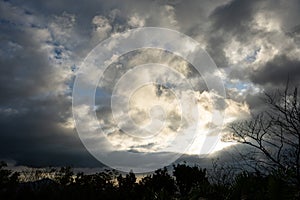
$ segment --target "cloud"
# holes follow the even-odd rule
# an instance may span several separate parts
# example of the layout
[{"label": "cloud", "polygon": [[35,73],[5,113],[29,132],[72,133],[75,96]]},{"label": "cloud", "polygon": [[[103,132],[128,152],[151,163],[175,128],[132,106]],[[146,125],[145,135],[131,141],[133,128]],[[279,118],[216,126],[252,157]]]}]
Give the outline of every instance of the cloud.
[{"label": "cloud", "polygon": [[[66,13],[52,17],[51,16],[48,22],[40,12],[37,16],[22,8],[13,5],[9,2],[1,2],[1,8],[5,8],[5,12],[1,12],[3,22],[2,24],[3,28],[0,33],[1,37],[5,39],[4,44],[1,48],[0,55],[1,74],[0,78],[1,88],[1,138],[1,158],[15,160],[17,164],[36,165],[42,166],[49,165],[98,165],[98,162],[93,159],[83,147],[74,130],[71,118],[71,106],[70,89],[73,73],[70,67],[75,64],[72,60],[72,53],[69,48],[73,44],[68,44],[70,39],[69,37],[73,26],[76,21],[74,16]],[[9,48],[9,56],[8,56],[5,48]]]},{"label": "cloud", "polygon": [[288,58],[286,55],[282,54],[284,55],[279,55],[265,64],[265,65],[258,69],[253,71],[250,78],[255,83],[263,85],[275,85],[283,87],[287,84],[287,80],[290,79],[290,80],[293,84],[297,85],[299,84],[298,79],[299,81],[300,71],[300,60],[295,60]]},{"label": "cloud", "polygon": [[[114,63],[105,73],[101,88],[98,88],[96,96],[98,118],[110,138],[120,150],[140,152],[154,152],[168,145],[168,141],[180,126],[187,127],[190,119],[180,119],[181,114],[173,94],[165,87],[156,85],[141,89],[135,98],[134,104],[130,113],[137,124],[147,124],[150,119],[148,110],[142,108],[154,106],[149,102],[159,103],[164,107],[171,106],[165,111],[167,122],[160,140],[151,139],[144,141],[133,139],[116,128],[110,107],[112,88],[127,70],[134,66],[156,61],[168,65],[186,77],[193,88],[188,88],[183,84],[176,85],[183,96],[195,92],[197,104],[201,112],[199,129],[214,137],[221,130],[212,128],[209,132],[207,128],[214,125],[211,121],[211,111],[215,108],[226,113],[224,124],[247,116],[251,113],[257,113],[264,109],[259,100],[263,91],[270,91],[284,86],[288,76],[292,83],[298,84],[299,77],[300,33],[299,28],[300,4],[297,0],[285,1],[279,0],[273,1],[219,0],[195,2],[191,0],[183,1],[139,1],[135,0],[119,1],[89,1],[84,4],[78,0],[73,2],[57,0],[47,2],[23,1],[0,1],[0,38],[0,89],[1,93],[0,104],[0,122],[2,130],[0,136],[0,158],[15,160],[18,165],[56,165],[69,164],[89,166],[97,166],[98,162],[85,150],[74,129],[71,110],[72,86],[79,65],[86,55],[100,42],[113,35],[135,27],[154,26],[175,29],[196,39],[207,51],[221,70],[220,77],[225,83],[228,98],[222,103],[213,91],[208,91],[204,80],[189,63],[165,51],[143,50],[125,55]],[[160,80],[171,83],[177,81],[177,76],[166,76],[167,72],[161,70]],[[156,70],[144,72],[144,76],[132,76],[137,81],[154,75]],[[198,151],[200,146],[196,143],[191,146],[190,153]],[[163,119],[159,112],[155,115],[159,119]],[[147,102],[142,102],[144,96],[147,96]],[[187,44],[185,48],[192,48]]]}]

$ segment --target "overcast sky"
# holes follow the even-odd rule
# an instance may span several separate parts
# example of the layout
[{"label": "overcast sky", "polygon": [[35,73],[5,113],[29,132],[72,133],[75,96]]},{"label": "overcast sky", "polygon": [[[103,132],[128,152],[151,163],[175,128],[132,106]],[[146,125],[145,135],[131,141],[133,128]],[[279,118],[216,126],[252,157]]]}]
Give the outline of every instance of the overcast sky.
[{"label": "overcast sky", "polygon": [[[263,107],[259,99],[263,92],[285,87],[288,77],[292,84],[299,85],[300,75],[300,0],[235,0],[231,1],[211,0],[161,0],[143,1],[135,0],[111,1],[91,0],[86,2],[74,0],[32,1],[0,0],[0,89],[1,93],[0,104],[0,160],[5,160],[18,165],[42,166],[55,165],[71,165],[79,167],[100,167],[99,163],[86,149],[79,138],[72,114],[72,95],[73,83],[80,65],[89,52],[103,40],[128,30],[139,27],[163,27],[178,31],[194,39],[207,51],[218,67],[219,72],[218,77],[223,81],[226,93],[225,103],[220,109],[225,111],[224,125],[234,121],[246,118],[252,114],[261,111]],[[193,91],[197,100],[197,107],[200,111],[200,133],[206,132],[212,136],[216,135],[215,130],[208,129],[208,119],[213,106],[218,106],[219,94],[207,90],[200,76],[194,76],[192,65],[168,52],[148,50],[129,54],[120,59],[107,70],[102,84],[97,91],[96,105],[97,115],[109,141],[114,145],[116,151],[158,153],[179,126],[177,122],[180,114],[175,96],[163,87],[149,85],[138,91],[132,97],[133,110],[131,116],[140,125],[148,120],[143,109],[158,104],[168,106],[166,112],[169,123],[163,130],[162,137],[145,141],[133,140],[115,126],[109,107],[110,100],[102,92],[112,90],[109,86],[116,84],[121,74],[132,66],[156,61],[172,66],[185,75],[197,87]],[[187,153],[198,153],[202,137],[197,137]],[[143,79],[147,76],[154,76],[157,71],[147,69],[147,75],[134,77],[129,79]],[[170,83],[178,78],[160,69],[161,74],[167,74]],[[123,91],[129,87],[125,81],[119,88]],[[181,95],[192,92],[183,87]],[[225,145],[219,144],[218,149]]]}]

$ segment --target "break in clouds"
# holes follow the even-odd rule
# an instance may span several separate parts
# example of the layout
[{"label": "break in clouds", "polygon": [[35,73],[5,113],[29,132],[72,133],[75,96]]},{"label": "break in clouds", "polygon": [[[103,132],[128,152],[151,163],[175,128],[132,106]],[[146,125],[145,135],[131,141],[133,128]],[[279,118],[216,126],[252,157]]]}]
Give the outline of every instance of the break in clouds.
[{"label": "break in clouds", "polygon": [[[149,123],[149,108],[157,104],[166,109],[164,115],[166,122],[159,137],[141,141],[128,136],[118,129],[110,108],[112,90],[121,76],[131,67],[152,62],[165,64],[175,69],[185,76],[193,86],[193,90],[181,87],[182,96],[193,91],[199,111],[199,131],[196,135],[194,142],[185,152],[191,154],[198,153],[201,146],[201,134],[206,134],[210,137],[216,137],[218,133],[225,134],[225,130],[211,128],[211,110],[216,107],[224,112],[224,127],[231,122],[243,119],[264,109],[259,98],[263,92],[285,87],[287,79],[294,84],[299,84],[300,68],[300,30],[299,19],[300,2],[295,0],[287,1],[280,0],[270,1],[254,0],[216,1],[132,1],[89,1],[84,3],[79,1],[56,1],[44,2],[11,0],[0,2],[0,66],[0,88],[1,92],[0,105],[0,159],[18,165],[44,166],[51,165],[71,165],[81,167],[96,167],[100,164],[87,151],[81,142],[76,131],[72,113],[72,92],[74,79],[83,60],[96,45],[103,40],[130,29],[140,27],[162,27],[177,30],[195,39],[209,54],[215,62],[219,69],[217,76],[223,81],[226,92],[225,103],[220,103],[218,94],[208,90],[203,80],[188,62],[164,51],[148,49],[130,53],[119,58],[105,71],[105,75],[97,89],[95,111],[107,137],[119,152],[125,151],[139,153],[149,153],[158,152],[168,144],[168,140],[181,127],[189,127],[189,119],[182,119],[180,107],[175,95],[167,88],[155,84],[142,87],[130,98],[130,115],[136,124],[143,125]],[[142,71],[143,76],[131,77],[137,80],[156,74],[155,70]],[[176,80],[176,76],[168,76],[162,72],[161,78],[171,82]],[[228,145],[220,141],[216,148],[217,150]],[[92,120],[88,127],[96,126]],[[153,113],[160,117],[161,112]],[[124,84],[119,86],[127,88]]]}]

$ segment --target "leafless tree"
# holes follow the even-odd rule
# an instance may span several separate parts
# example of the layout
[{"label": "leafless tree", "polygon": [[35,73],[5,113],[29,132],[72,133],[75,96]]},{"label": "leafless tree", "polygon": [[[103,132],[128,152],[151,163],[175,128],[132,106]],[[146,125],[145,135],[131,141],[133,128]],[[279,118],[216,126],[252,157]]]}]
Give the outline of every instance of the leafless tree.
[{"label": "leafless tree", "polygon": [[271,168],[273,173],[275,171],[291,175],[297,183],[300,184],[300,112],[299,97],[297,87],[291,90],[288,83],[284,91],[279,90],[271,94],[267,93],[265,95],[264,101],[267,105],[267,109],[248,120],[231,124],[229,127],[231,134],[229,138],[232,140],[250,147],[254,150],[247,154],[248,155],[243,154],[245,160],[252,161],[253,166],[257,170],[263,171],[262,168],[269,173]]}]

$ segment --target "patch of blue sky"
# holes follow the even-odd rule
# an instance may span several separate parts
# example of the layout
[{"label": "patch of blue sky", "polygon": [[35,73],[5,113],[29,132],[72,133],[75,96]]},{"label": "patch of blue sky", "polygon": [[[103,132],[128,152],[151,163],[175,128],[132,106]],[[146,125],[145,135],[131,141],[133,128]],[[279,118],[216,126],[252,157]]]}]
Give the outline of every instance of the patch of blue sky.
[{"label": "patch of blue sky", "polygon": [[[47,40],[46,43],[46,44],[50,45],[57,46],[57,47],[61,45],[60,44],[58,41]],[[50,37],[53,38],[53,37],[54,36]]]},{"label": "patch of blue sky", "polygon": [[24,14],[32,16],[30,15],[34,15],[32,14],[34,13],[28,10],[24,10]]},{"label": "patch of blue sky", "polygon": [[13,24],[16,25],[10,21],[6,19],[0,18],[0,24],[5,25]]},{"label": "patch of blue sky", "polygon": [[70,68],[72,72],[74,72],[78,71],[78,69],[77,65],[73,64]]},{"label": "patch of blue sky", "polygon": [[63,53],[63,52],[62,48],[54,48],[54,55],[55,59],[62,59]]},{"label": "patch of blue sky", "polygon": [[232,88],[236,89],[240,91],[248,89],[250,86],[250,84],[246,82],[238,81],[234,82],[230,81],[229,83],[229,81],[225,81],[225,87],[228,88]]},{"label": "patch of blue sky", "polygon": [[42,25],[32,23],[30,23],[30,27],[33,28],[40,29],[44,29],[48,27],[44,25]]},{"label": "patch of blue sky", "polygon": [[96,98],[105,99],[106,99],[111,97],[111,92],[106,90],[103,88],[97,87],[95,95]]},{"label": "patch of blue sky", "polygon": [[24,30],[22,29],[28,27],[40,29],[47,28],[47,26],[35,23],[28,22],[23,20],[15,21],[9,20],[4,18],[0,18],[0,25],[3,27],[1,28],[17,29]]},{"label": "patch of blue sky", "polygon": [[259,48],[255,49],[252,53],[252,54],[247,55],[245,59],[246,62],[251,63],[255,62],[255,61],[257,58],[257,54],[260,52],[261,48]]}]

